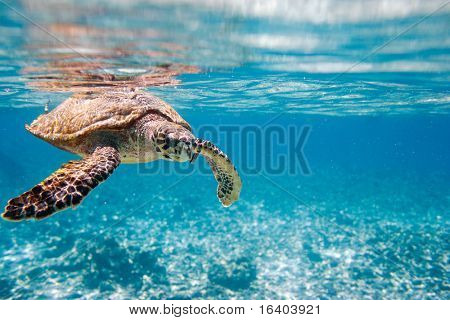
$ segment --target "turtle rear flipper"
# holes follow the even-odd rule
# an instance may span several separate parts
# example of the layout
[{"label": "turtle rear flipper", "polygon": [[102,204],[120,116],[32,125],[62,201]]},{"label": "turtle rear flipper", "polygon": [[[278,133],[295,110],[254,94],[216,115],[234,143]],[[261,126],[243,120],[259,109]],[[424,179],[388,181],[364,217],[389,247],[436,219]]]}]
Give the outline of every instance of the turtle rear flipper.
[{"label": "turtle rear flipper", "polygon": [[79,204],[88,193],[100,183],[107,179],[110,175],[120,163],[120,157],[119,153],[115,148],[109,147],[98,147],[92,154],[80,160],[68,162],[42,182],[34,187],[30,190],[15,198],[9,200],[2,217],[9,220],[16,221],[27,219],[42,219],[71,206],[74,207]]},{"label": "turtle rear flipper", "polygon": [[194,139],[193,146],[195,152],[202,154],[206,159],[212,170],[215,178],[218,183],[217,195],[223,206],[228,207],[239,198],[242,185],[242,182],[236,169],[227,155],[211,142],[200,139]]}]

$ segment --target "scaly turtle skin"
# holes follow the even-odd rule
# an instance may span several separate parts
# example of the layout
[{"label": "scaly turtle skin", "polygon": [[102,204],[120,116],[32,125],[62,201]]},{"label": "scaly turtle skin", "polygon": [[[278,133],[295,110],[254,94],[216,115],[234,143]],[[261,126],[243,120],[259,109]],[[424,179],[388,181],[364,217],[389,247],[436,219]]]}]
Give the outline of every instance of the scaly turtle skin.
[{"label": "scaly turtle skin", "polygon": [[224,206],[229,206],[238,199],[242,185],[239,175],[229,159],[223,152],[210,142],[194,137],[188,124],[170,105],[146,92],[140,91],[120,91],[116,92],[101,92],[93,94],[78,94],[71,97],[49,113],[40,116],[30,125],[26,127],[32,134],[60,148],[81,156],[82,160],[70,161],[30,190],[9,201],[1,217],[14,221],[27,219],[42,219],[67,208],[77,206],[90,191],[110,176],[120,163],[136,163],[164,159],[181,162],[194,160],[201,153],[209,164],[218,183],[217,195]]}]

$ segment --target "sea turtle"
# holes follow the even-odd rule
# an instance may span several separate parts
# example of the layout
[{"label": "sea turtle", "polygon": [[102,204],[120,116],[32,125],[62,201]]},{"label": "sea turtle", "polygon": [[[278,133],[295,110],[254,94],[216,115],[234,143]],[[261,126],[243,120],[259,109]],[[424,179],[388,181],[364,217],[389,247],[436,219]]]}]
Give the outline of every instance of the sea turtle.
[{"label": "sea turtle", "polygon": [[50,112],[40,116],[25,128],[31,133],[57,147],[79,155],[83,158],[68,162],[32,189],[9,201],[2,215],[5,219],[16,221],[27,219],[42,219],[64,209],[77,206],[92,189],[108,178],[120,163],[136,163],[164,159],[181,162],[194,160],[201,153],[209,164],[218,183],[217,195],[222,204],[227,207],[239,198],[242,183],[237,171],[227,156],[220,149],[210,142],[194,137],[189,124],[167,103],[145,91],[137,90],[102,92],[87,94],[75,94]]}]

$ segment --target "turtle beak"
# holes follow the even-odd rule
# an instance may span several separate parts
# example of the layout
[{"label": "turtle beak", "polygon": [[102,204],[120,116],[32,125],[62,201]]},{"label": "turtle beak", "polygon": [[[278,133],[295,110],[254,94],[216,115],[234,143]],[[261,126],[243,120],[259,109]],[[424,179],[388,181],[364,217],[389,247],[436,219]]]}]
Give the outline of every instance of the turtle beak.
[{"label": "turtle beak", "polygon": [[190,158],[190,163],[193,163],[197,158],[199,154],[194,152],[192,155],[191,160]]}]

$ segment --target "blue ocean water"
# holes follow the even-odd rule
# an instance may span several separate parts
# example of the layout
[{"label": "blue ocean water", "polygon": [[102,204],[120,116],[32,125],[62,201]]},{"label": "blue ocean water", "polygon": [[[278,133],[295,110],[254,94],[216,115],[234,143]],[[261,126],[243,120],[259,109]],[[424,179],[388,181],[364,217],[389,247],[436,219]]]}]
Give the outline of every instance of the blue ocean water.
[{"label": "blue ocean water", "polygon": [[[4,203],[35,185],[65,162],[76,157],[34,137],[23,126],[69,97],[72,91],[95,88],[93,76],[86,80],[82,74],[140,75],[152,66],[181,65],[170,77],[148,83],[146,89],[171,104],[193,127],[194,133],[214,140],[233,160],[244,182],[240,200],[228,208],[222,208],[215,195],[216,183],[201,158],[194,165],[167,163],[123,165],[103,184],[95,189],[75,211],[70,209],[42,221],[0,222],[0,297],[4,299],[449,299],[450,127],[450,8],[437,1],[397,1],[385,6],[376,1],[165,1],[51,1],[44,7],[32,0],[0,4],[0,133],[0,200]],[[294,153],[303,127],[309,129],[300,154]],[[59,61],[82,63],[63,70]],[[270,129],[279,135],[275,139],[267,134]],[[301,159],[306,162],[308,171],[302,170]],[[198,68],[196,72],[187,71],[187,66]]]}]

